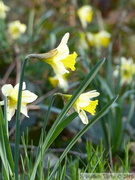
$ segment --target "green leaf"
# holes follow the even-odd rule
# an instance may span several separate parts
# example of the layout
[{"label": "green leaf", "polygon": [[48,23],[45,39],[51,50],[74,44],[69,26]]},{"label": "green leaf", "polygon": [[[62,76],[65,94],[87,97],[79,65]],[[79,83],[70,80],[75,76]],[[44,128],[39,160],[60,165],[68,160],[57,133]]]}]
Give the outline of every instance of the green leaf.
[{"label": "green leaf", "polygon": [[7,136],[7,131],[6,126],[4,120],[2,110],[0,105],[0,154],[2,161],[3,164],[6,172],[9,173],[7,174],[12,176],[14,171],[14,165],[13,158],[10,146],[9,140]]},{"label": "green leaf", "polygon": [[74,113],[70,115],[61,122],[57,127],[54,133],[50,139],[50,140],[46,148],[48,148],[53,142],[62,131],[66,126],[67,128],[67,125],[79,114],[75,112]]}]

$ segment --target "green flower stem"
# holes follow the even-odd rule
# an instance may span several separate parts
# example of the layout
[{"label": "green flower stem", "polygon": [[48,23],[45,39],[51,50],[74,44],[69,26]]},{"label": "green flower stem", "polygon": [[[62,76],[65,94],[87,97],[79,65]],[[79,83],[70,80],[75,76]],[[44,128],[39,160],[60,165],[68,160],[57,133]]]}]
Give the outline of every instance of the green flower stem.
[{"label": "green flower stem", "polygon": [[19,86],[18,99],[17,107],[16,120],[16,125],[15,140],[15,152],[14,156],[15,168],[15,180],[18,180],[18,169],[19,163],[18,165],[19,161],[19,148],[20,132],[20,113],[21,107],[22,91],[23,81],[24,77],[24,73],[27,61],[28,58],[25,58],[23,62],[21,71],[20,80]]},{"label": "green flower stem", "polygon": [[8,136],[8,127],[7,114],[7,98],[8,97],[4,96],[4,117],[5,125],[7,133],[7,138]]}]

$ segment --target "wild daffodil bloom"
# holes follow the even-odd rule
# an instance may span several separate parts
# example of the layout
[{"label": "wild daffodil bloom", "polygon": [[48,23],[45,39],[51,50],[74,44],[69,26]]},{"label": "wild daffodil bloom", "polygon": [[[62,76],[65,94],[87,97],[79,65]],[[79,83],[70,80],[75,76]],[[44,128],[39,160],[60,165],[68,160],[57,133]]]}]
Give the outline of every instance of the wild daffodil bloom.
[{"label": "wild daffodil bloom", "polygon": [[[2,91],[3,95],[7,97],[7,119],[9,122],[14,115],[15,113],[16,108],[17,110],[18,94],[19,88],[19,84],[17,84],[14,88],[11,84],[7,84],[2,87]],[[37,99],[37,95],[27,90],[26,89],[26,85],[24,81],[23,83],[22,94],[21,109],[21,113],[25,115],[27,117],[29,117],[27,113],[27,106],[26,108],[27,103],[30,103],[36,100]],[[4,105],[4,101],[2,101],[1,100],[0,105]]]},{"label": "wild daffodil bloom", "polygon": [[121,64],[120,68],[118,65],[117,68],[114,72],[114,76],[117,77],[119,73],[120,70],[121,82],[121,84],[126,84],[124,83],[128,84],[131,83],[135,70],[134,67],[135,69],[135,63],[134,65],[133,60],[132,58],[126,59],[125,57],[121,57]]},{"label": "wild daffodil bloom", "polygon": [[93,44],[98,47],[106,47],[104,48],[108,47],[108,44],[109,46],[111,36],[110,33],[106,32],[108,31],[103,30],[95,34],[94,35],[94,43]]},{"label": "wild daffodil bloom", "polygon": [[9,11],[10,8],[3,3],[3,1],[0,1],[0,17],[1,19],[5,19],[6,17],[6,11]]},{"label": "wild daffodil bloom", "polygon": [[8,32],[11,37],[11,38],[15,40],[19,38],[21,34],[25,33],[26,29],[26,25],[21,23],[19,20],[15,20],[17,21],[14,21],[10,23],[9,22],[8,28]]},{"label": "wild daffodil bloom", "polygon": [[57,48],[52,50],[47,53],[41,54],[31,54],[26,57],[29,58],[36,58],[47,63],[51,65],[59,81],[60,85],[64,84],[63,83],[62,79],[62,75],[66,73],[69,73],[69,69],[68,71],[67,68],[71,69],[73,71],[75,70],[75,66],[77,55],[75,51],[73,54],[69,54],[69,49],[67,45],[67,42],[69,38],[69,33],[66,33],[63,37],[60,43]]},{"label": "wild daffodil bloom", "polygon": [[[97,104],[98,106],[98,100],[90,100],[93,98],[99,96],[100,93],[95,90],[90,91],[85,93],[82,93],[73,105],[73,106],[75,110],[78,114],[81,120],[84,124],[88,124],[88,118],[85,112],[86,111],[90,113],[91,115],[95,115],[96,109],[95,111]],[[65,102],[69,100],[72,96],[72,95],[61,94],[63,98],[63,99]]]},{"label": "wild daffodil bloom", "polygon": [[93,13],[92,7],[88,5],[86,5],[82,6],[82,7],[78,9],[77,13],[83,27],[84,28],[86,28],[88,23],[90,23],[92,21]]},{"label": "wild daffodil bloom", "polygon": [[68,83],[67,78],[66,80],[65,74],[61,76],[61,78],[60,82],[61,82],[60,84],[58,79],[57,76],[49,77],[49,80],[51,84],[53,87],[57,87],[57,86],[64,90],[65,93],[67,91],[69,86]]}]

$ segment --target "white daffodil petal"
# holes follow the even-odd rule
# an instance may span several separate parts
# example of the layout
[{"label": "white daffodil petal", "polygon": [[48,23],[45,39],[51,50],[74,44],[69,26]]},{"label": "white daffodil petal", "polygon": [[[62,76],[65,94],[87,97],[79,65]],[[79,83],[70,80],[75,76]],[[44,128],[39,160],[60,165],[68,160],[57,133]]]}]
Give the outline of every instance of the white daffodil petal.
[{"label": "white daffodil petal", "polygon": [[12,117],[13,117],[15,113],[15,109],[13,108],[7,108],[7,120],[10,121]]},{"label": "white daffodil petal", "polygon": [[90,101],[89,98],[84,96],[85,97],[81,96],[80,96],[77,101],[78,106],[80,107],[84,107],[88,105],[89,105]]},{"label": "white daffodil petal", "polygon": [[69,49],[67,45],[59,45],[57,48],[58,53],[57,54],[55,57],[55,61],[58,61],[66,58],[69,54]]},{"label": "white daffodil petal", "polygon": [[66,92],[68,89],[69,88],[67,80],[62,77],[60,77],[59,80],[59,87],[61,88]]},{"label": "white daffodil petal", "polygon": [[88,124],[88,119],[86,114],[84,110],[80,110],[79,115],[79,116],[81,120],[84,124]]},{"label": "white daffodil petal", "polygon": [[79,106],[77,106],[79,105],[75,103],[74,106],[75,111],[79,114],[80,110],[81,110]]},{"label": "white daffodil petal", "polygon": [[[18,92],[19,88],[19,83],[15,85],[14,90],[17,90]],[[24,82],[23,81],[22,90],[25,90],[26,88],[26,83]]]},{"label": "white daffodil petal", "polygon": [[69,49],[67,45],[67,42],[69,38],[69,33],[66,33],[62,39],[58,47],[56,48],[58,52],[56,56],[55,57],[55,61],[57,61],[61,60],[65,58],[69,55]]},{"label": "white daffodil petal", "polygon": [[25,116],[29,118],[28,113],[27,115],[28,111],[27,113],[27,107],[26,106],[22,104],[21,107],[21,113],[25,115]]},{"label": "white daffodil petal", "polygon": [[94,90],[84,93],[81,94],[80,97],[84,97],[91,98],[96,97],[100,95],[100,93],[95,90]]},{"label": "white daffodil petal", "polygon": [[4,105],[4,101],[0,101],[0,104],[1,106]]},{"label": "white daffodil petal", "polygon": [[22,91],[22,103],[30,103],[36,100],[38,96],[35,94],[27,90],[23,90],[25,91]]},{"label": "white daffodil petal", "polygon": [[3,86],[2,89],[1,89],[4,96],[9,96],[13,89],[13,86],[11,84],[7,84]]},{"label": "white daffodil petal", "polygon": [[67,71],[66,69],[62,63],[63,62],[58,61],[57,63],[54,64],[56,65],[52,66],[57,77],[58,77],[59,73],[61,76],[62,74],[69,73],[68,69]]},{"label": "white daffodil petal", "polygon": [[[68,41],[69,37],[69,33],[66,33],[63,37],[59,45],[66,45]],[[58,45],[58,47],[59,47],[59,46]]]}]

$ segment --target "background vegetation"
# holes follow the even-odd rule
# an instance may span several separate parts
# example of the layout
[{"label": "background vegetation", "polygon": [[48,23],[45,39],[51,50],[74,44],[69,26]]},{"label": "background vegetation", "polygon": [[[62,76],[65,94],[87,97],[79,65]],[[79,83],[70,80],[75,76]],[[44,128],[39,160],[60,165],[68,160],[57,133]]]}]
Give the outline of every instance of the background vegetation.
[{"label": "background vegetation", "polygon": [[[72,1],[64,0],[54,1],[56,0],[8,1],[4,0],[4,4],[10,8],[6,13],[6,17],[0,20],[0,84],[1,88],[5,84],[10,84],[14,85],[19,82],[20,72],[22,62],[26,55],[33,53],[44,53],[56,48],[66,31],[70,33],[70,37],[68,44],[70,51],[78,54],[76,66],[76,70],[66,76],[69,86],[66,92],[58,86],[54,87],[50,82],[49,77],[54,75],[53,69],[47,64],[38,60],[28,61],[25,73],[25,81],[28,89],[38,95],[39,98],[33,103],[28,106],[30,119],[21,115],[21,130],[22,138],[20,142],[20,150],[22,153],[22,158],[24,162],[23,155],[35,158],[33,154],[38,145],[45,115],[48,109],[52,95],[57,92],[72,94],[98,61],[106,56],[106,61],[96,76],[86,90],[87,91],[96,89],[101,94],[98,98],[99,102],[96,111],[99,112],[105,104],[113,98],[116,94],[120,94],[118,100],[111,106],[110,110],[84,134],[73,147],[64,163],[69,165],[67,167],[60,164],[56,179],[68,178],[74,179],[78,179],[78,169],[82,172],[134,172],[135,168],[134,163],[135,141],[135,112],[135,90],[134,86],[135,62],[135,37],[134,33],[135,27],[135,1],[131,0],[127,2],[123,0],[118,0],[114,1],[108,0],[85,1],[77,0]],[[44,164],[44,171],[47,172],[47,169],[54,167],[60,156],[69,143],[78,132],[82,130],[85,126],[77,116],[61,133],[51,145],[50,152],[45,158],[50,157],[50,161],[49,165]],[[49,119],[47,124],[46,131],[50,129],[64,105],[61,97],[57,96],[51,108]],[[88,23],[86,27],[83,27],[78,14],[78,9],[84,5],[91,5],[93,13],[92,21]],[[125,57],[129,63],[129,58],[133,59],[132,65],[133,71],[132,78],[122,83],[123,76],[120,68],[122,64],[121,57]],[[13,34],[9,32],[9,24],[16,19],[27,26],[24,33],[20,33],[19,38],[13,38]],[[109,33],[109,39],[107,45],[99,44],[93,45],[89,35],[90,32],[94,35],[103,30]],[[11,147],[14,148],[15,132],[15,116],[9,123],[9,136]],[[24,144],[28,146],[28,155],[23,148]],[[89,113],[89,121],[93,118]],[[23,167],[20,167],[20,172],[23,171]],[[1,100],[4,99],[1,92]],[[62,177],[60,172],[64,172]],[[114,73],[118,70],[117,75]],[[67,173],[65,178],[65,170]],[[103,38],[102,42],[106,41]]]}]

